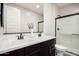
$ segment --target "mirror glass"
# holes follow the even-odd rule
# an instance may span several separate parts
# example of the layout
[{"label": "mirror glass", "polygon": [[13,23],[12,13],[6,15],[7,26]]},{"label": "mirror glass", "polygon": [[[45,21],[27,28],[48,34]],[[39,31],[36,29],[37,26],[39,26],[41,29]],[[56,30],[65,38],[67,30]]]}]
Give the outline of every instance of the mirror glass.
[{"label": "mirror glass", "polygon": [[[43,22],[43,4],[41,3],[4,3],[3,6],[4,4],[3,9],[3,14],[4,12],[3,17],[4,23],[3,21],[4,25],[4,33],[13,33],[26,32],[31,32],[32,29],[34,33],[35,32],[43,32],[43,23],[42,20]],[[41,22],[42,22],[41,24],[40,22]]]}]

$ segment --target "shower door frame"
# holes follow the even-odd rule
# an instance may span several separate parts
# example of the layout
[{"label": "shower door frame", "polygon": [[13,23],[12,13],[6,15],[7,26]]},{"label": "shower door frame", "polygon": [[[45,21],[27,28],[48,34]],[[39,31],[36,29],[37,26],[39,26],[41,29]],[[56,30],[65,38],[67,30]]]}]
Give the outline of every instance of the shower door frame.
[{"label": "shower door frame", "polygon": [[[56,30],[57,24],[57,20],[68,17],[72,16],[79,15],[79,13],[73,13],[75,14],[71,14],[62,16],[59,15],[59,17],[56,17],[55,20],[55,38],[57,35],[57,31]],[[79,56],[79,55],[72,52],[66,51],[69,53]]]}]

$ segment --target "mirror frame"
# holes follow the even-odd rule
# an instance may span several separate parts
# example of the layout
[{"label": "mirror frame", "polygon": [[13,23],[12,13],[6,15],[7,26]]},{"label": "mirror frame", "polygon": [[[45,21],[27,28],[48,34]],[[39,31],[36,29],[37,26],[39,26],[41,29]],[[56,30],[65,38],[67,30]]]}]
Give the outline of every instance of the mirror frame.
[{"label": "mirror frame", "polygon": [[1,16],[0,23],[1,27],[4,27],[3,20],[3,3],[0,3],[1,5],[1,12],[0,10],[1,14],[0,13]]}]

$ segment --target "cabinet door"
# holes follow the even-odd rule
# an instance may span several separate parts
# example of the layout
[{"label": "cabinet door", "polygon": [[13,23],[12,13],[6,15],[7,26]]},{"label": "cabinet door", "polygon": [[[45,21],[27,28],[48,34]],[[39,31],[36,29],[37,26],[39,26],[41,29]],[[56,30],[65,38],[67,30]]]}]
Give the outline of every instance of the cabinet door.
[{"label": "cabinet door", "polygon": [[40,49],[36,50],[35,50],[30,53],[29,56],[40,56],[39,51],[40,53]]},{"label": "cabinet door", "polygon": [[25,50],[25,55],[27,56],[28,55],[32,55],[30,56],[34,55],[38,56],[40,54],[38,53],[40,49],[44,46],[43,43],[38,43],[40,44],[37,44],[30,46],[24,48]]},{"label": "cabinet door", "polygon": [[42,47],[39,52],[39,56],[49,56],[49,47]]},{"label": "cabinet door", "polygon": [[49,52],[49,48],[47,47],[43,47],[41,48],[33,51],[28,55],[33,56],[49,56],[50,55]]},{"label": "cabinet door", "polygon": [[1,54],[0,55],[1,56],[24,56],[24,48],[20,49],[8,52]]},{"label": "cabinet door", "polygon": [[20,49],[9,52],[10,54],[8,55],[13,56],[24,56],[24,48]]}]

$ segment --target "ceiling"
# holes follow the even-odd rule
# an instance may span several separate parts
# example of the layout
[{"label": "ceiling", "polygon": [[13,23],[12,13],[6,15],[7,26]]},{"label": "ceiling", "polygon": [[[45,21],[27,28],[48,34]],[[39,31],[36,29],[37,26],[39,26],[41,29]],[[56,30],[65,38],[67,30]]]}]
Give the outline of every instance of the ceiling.
[{"label": "ceiling", "polygon": [[[16,3],[16,5],[18,5],[22,7],[26,8],[39,14],[43,15],[43,3]],[[68,3],[56,3],[54,4],[60,8],[64,7],[65,6],[70,4]],[[36,5],[40,5],[40,7],[38,8],[36,8]]]},{"label": "ceiling", "polygon": [[[43,3],[20,3],[16,4],[22,7],[26,8],[37,13],[42,15],[43,13]],[[36,8],[37,5],[41,6],[38,8]]]}]

